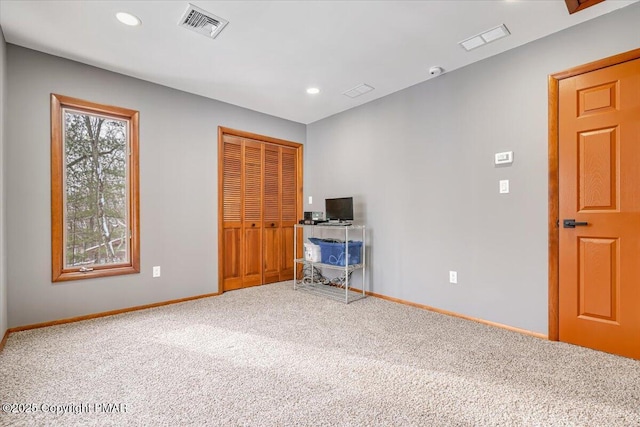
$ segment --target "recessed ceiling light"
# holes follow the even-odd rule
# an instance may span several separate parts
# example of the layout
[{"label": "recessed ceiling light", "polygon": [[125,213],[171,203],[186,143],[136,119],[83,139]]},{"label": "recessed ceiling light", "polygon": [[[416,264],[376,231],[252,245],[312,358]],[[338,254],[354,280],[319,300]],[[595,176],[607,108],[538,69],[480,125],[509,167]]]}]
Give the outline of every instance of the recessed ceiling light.
[{"label": "recessed ceiling light", "polygon": [[131,14],[124,12],[120,12],[116,14],[116,18],[122,23],[126,25],[133,26],[137,26],[141,25],[141,20],[137,17]]},{"label": "recessed ceiling light", "polygon": [[306,90],[306,92],[309,94],[317,94],[321,91],[319,89],[314,87],[311,87]]}]

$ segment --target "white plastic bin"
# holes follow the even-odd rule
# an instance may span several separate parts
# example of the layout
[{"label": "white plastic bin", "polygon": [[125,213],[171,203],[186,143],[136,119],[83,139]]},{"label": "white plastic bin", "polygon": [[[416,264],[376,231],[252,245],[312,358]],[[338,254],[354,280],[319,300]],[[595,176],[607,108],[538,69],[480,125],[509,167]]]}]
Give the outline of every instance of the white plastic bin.
[{"label": "white plastic bin", "polygon": [[305,260],[311,262],[321,262],[321,250],[320,246],[312,243],[304,243],[305,252],[304,252]]}]

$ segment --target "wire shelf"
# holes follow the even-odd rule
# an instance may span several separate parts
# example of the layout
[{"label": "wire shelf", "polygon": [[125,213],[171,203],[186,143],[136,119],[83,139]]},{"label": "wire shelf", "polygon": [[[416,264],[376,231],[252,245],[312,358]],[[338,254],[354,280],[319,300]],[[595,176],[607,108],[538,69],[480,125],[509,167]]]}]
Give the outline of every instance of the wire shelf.
[{"label": "wire shelf", "polygon": [[[366,297],[366,284],[365,280],[366,262],[366,229],[364,225],[352,226],[337,226],[307,225],[295,224],[294,229],[294,254],[298,254],[294,258],[294,291],[298,289],[333,299],[347,304]],[[351,244],[350,237],[360,237],[359,241],[353,242],[358,244],[360,251],[360,257],[353,256],[352,262],[357,260],[358,264],[336,265],[312,261],[299,257],[302,253],[297,246],[305,239],[333,236],[329,241],[349,242],[344,244],[344,254],[350,254],[346,246]],[[353,289],[351,274],[357,270],[361,271],[361,282],[360,289]],[[324,270],[331,270],[342,272],[342,276],[331,278],[324,275]],[[334,239],[337,235],[340,239]],[[329,255],[333,254],[331,249]],[[302,272],[302,277],[298,276]]]},{"label": "wire shelf", "polygon": [[302,290],[307,292],[337,300],[337,301],[349,303],[364,298],[366,295],[360,290],[356,290],[351,288],[346,292],[344,287],[340,286],[316,283],[305,283],[301,280],[296,283],[296,290]]}]

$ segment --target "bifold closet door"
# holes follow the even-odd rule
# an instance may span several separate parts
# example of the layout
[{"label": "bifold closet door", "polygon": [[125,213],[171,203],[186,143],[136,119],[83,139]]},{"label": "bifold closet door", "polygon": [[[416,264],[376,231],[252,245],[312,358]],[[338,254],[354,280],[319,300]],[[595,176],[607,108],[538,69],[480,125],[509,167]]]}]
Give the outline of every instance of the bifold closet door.
[{"label": "bifold closet door", "polygon": [[253,141],[248,141],[241,138],[225,135],[223,150],[223,258],[223,281],[222,286],[224,291],[262,284],[262,232],[263,228],[262,213],[263,144]]},{"label": "bifold closet door", "polygon": [[298,220],[299,169],[297,149],[256,140],[224,134],[222,148],[222,225],[221,247],[222,291],[293,279],[294,225]]},{"label": "bifold closet door", "polygon": [[264,256],[264,284],[293,279],[293,241],[294,237],[293,228],[297,220],[297,151],[291,148],[265,144],[264,181]]},{"label": "bifold closet door", "polygon": [[[281,147],[281,228],[280,263],[279,280],[281,281],[293,279],[294,263],[294,226],[298,221],[297,203],[299,171],[298,158],[298,153],[296,149],[287,147]],[[299,244],[301,248],[302,240]]]},{"label": "bifold closet door", "polygon": [[222,199],[222,234],[221,239],[223,256],[221,257],[222,261],[222,291],[243,288],[243,267],[242,263],[243,243],[242,209],[243,167],[243,144],[240,138],[225,135],[223,140],[222,159],[222,188],[223,192]]},{"label": "bifold closet door", "polygon": [[263,225],[264,251],[264,283],[271,283],[280,281],[281,253],[281,189],[281,151],[280,147],[269,144],[264,144],[264,206],[263,213],[264,221]]},{"label": "bifold closet door", "polygon": [[263,269],[262,265],[263,253],[263,218],[262,214],[263,178],[263,154],[264,144],[256,141],[245,140],[243,146],[243,211],[242,232],[244,241],[243,254],[243,287],[258,285],[263,283]]}]

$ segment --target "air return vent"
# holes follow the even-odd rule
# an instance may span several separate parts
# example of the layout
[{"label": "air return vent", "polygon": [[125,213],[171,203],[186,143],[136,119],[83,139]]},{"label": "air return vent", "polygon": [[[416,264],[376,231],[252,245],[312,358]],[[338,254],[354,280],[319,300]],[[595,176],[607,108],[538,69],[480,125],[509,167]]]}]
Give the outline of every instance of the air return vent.
[{"label": "air return vent", "polygon": [[467,39],[460,42],[459,43],[465,50],[470,51],[484,45],[499,39],[510,35],[511,33],[504,24],[503,25],[493,28],[482,33]]},{"label": "air return vent", "polygon": [[215,38],[229,22],[191,4],[189,4],[187,9],[178,24],[180,26],[187,28],[211,38]]},{"label": "air return vent", "polygon": [[344,92],[343,91],[343,95],[344,95],[351,98],[355,98],[373,90],[374,88],[371,86],[363,83],[351,89]]}]

